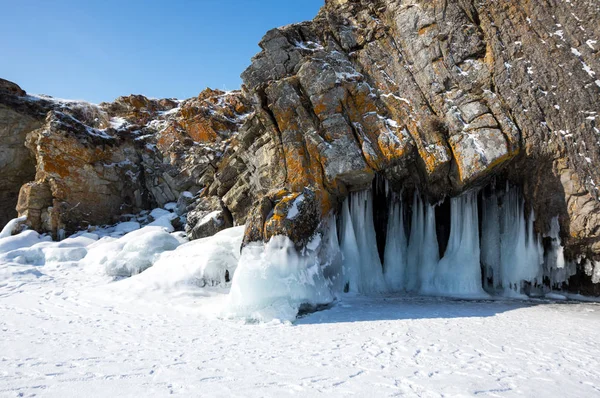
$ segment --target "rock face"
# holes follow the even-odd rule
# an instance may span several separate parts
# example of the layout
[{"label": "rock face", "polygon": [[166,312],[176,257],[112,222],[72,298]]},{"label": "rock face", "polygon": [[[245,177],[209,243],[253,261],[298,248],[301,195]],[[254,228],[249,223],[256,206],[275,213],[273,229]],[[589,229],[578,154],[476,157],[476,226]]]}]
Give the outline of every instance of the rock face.
[{"label": "rock face", "polygon": [[[598,5],[582,1],[567,3],[556,1],[522,3],[454,1],[419,1],[408,4],[397,1],[328,1],[314,21],[269,31],[260,44],[263,49],[243,75],[246,91],[256,110],[255,119],[245,125],[241,135],[256,134],[269,156],[257,156],[255,168],[262,177],[253,192],[267,192],[283,188],[298,193],[308,186],[315,192],[321,216],[332,210],[350,191],[369,187],[375,174],[383,176],[397,190],[417,188],[433,202],[468,189],[488,185],[495,176],[524,186],[526,198],[537,214],[536,231],[548,231],[552,217],[559,215],[565,243],[572,253],[600,256],[600,205],[596,183],[600,178],[599,157],[600,83],[596,71],[600,74]],[[269,238],[270,218],[254,216],[247,228],[247,240]]]},{"label": "rock face", "polygon": [[141,171],[135,148],[132,142],[111,136],[100,130],[92,129],[70,116],[57,111],[50,111],[43,127],[30,133],[27,137],[26,145],[36,157],[37,169],[34,182],[25,185],[21,191],[17,210],[22,215],[26,214],[33,228],[57,233],[62,230],[74,231],[89,225],[103,224],[112,221],[121,214],[134,212],[145,207],[140,175]]},{"label": "rock face", "polygon": [[[550,231],[552,219],[558,216],[566,256],[600,261],[600,145],[600,4],[581,0],[562,1],[488,2],[463,1],[329,0],[313,21],[270,30],[260,43],[262,49],[242,76],[244,85],[241,92],[206,91],[187,101],[153,100],[140,96],[119,97],[115,102],[92,106],[28,97],[15,85],[0,81],[0,133],[2,137],[2,159],[20,159],[18,164],[0,163],[6,186],[0,201],[14,202],[15,188],[32,179],[21,191],[19,210],[36,229],[55,231],[87,223],[107,222],[120,213],[179,200],[181,211],[191,210],[188,230],[198,238],[211,233],[223,224],[199,222],[217,210],[233,224],[247,224],[245,243],[262,240],[281,234],[289,236],[298,247],[304,246],[323,218],[336,211],[349,192],[370,188],[375,180],[386,181],[388,189],[409,194],[416,189],[432,203],[470,190],[509,182],[522,187],[527,206],[536,212],[535,231],[542,235]],[[28,132],[27,145],[35,161],[21,145]],[[93,201],[98,195],[106,199],[101,205]],[[385,221],[385,211],[374,216]]]},{"label": "rock face", "polygon": [[18,216],[15,208],[20,187],[26,182],[32,180],[35,174],[35,161],[29,151],[24,144],[27,133],[41,126],[47,110],[33,102],[29,102],[19,99],[26,95],[20,87],[13,83],[0,79],[0,207],[0,224],[5,225],[9,220]]}]

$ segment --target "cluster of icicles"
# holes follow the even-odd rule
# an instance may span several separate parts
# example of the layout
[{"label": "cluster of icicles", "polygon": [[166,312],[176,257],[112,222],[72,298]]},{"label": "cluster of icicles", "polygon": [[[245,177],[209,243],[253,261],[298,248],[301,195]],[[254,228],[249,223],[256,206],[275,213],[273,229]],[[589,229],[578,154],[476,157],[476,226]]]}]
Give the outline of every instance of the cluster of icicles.
[{"label": "cluster of icicles", "polygon": [[506,193],[486,195],[482,201],[481,224],[479,218],[477,193],[467,193],[451,199],[451,216],[450,235],[444,255],[440,259],[436,225],[435,206],[424,201],[415,192],[409,225],[405,217],[404,205],[399,198],[392,196],[389,213],[385,251],[382,264],[378,253],[374,223],[372,193],[368,191],[354,193],[344,204],[341,215],[341,236],[340,244],[343,255],[343,275],[346,285],[346,290],[365,294],[406,292],[419,294],[475,298],[488,297],[490,293],[517,297],[524,292],[525,281],[530,286],[541,285],[545,275],[555,285],[565,282],[572,273],[565,264],[559,234],[558,219],[553,220],[552,229],[548,234],[552,247],[544,251],[540,238],[533,230],[534,216],[533,212],[526,218],[524,204],[519,189],[507,187]]}]

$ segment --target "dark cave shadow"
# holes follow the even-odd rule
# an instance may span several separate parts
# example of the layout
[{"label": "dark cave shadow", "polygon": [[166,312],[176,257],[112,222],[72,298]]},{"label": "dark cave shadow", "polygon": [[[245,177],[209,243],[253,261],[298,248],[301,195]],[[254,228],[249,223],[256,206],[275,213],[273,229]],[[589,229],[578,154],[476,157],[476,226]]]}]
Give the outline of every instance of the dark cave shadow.
[{"label": "dark cave shadow", "polygon": [[315,312],[302,314],[294,324],[299,326],[304,325],[343,323],[382,321],[432,319],[481,318],[492,317],[506,312],[543,305],[575,305],[579,304],[600,305],[600,303],[573,301],[557,301],[546,299],[535,299],[525,300],[502,298],[478,299],[461,299],[421,296],[381,296],[377,297],[359,296],[352,296],[342,299],[325,308]]}]

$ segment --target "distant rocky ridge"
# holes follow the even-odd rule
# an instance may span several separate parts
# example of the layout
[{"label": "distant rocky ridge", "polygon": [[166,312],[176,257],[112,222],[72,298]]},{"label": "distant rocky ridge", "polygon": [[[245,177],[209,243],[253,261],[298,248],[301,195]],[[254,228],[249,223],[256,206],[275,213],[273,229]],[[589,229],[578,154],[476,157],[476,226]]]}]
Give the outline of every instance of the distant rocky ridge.
[{"label": "distant rocky ridge", "polygon": [[[371,188],[375,180],[384,181],[390,189],[408,196],[417,189],[434,204],[468,190],[502,186],[509,182],[522,188],[527,206],[536,212],[535,230],[542,235],[550,230],[553,218],[558,216],[566,257],[600,260],[600,37],[600,4],[581,0],[516,2],[355,0],[328,0],[314,20],[269,31],[260,43],[262,49],[242,76],[244,83],[241,92],[204,91],[199,97],[184,101],[154,100],[139,96],[122,97],[109,104],[92,105],[27,96],[16,84],[0,82],[0,134],[2,141],[1,223],[13,217],[18,195],[18,210],[33,228],[56,233],[113,221],[120,215],[174,201],[189,203],[193,221],[219,210],[224,225],[247,223],[245,243],[287,235],[301,248],[318,229],[320,220],[336,210],[351,191]],[[589,270],[579,270],[578,286],[590,285]],[[195,231],[196,238],[214,232],[211,227]],[[600,293],[597,285],[585,288],[586,293]],[[184,192],[199,196],[191,202]]]},{"label": "distant rocky ridge", "polygon": [[[193,206],[193,196],[214,182],[214,176],[219,164],[234,147],[237,133],[250,109],[240,93],[206,90],[197,97],[184,101],[149,99],[139,95],[118,98],[115,102],[96,105],[84,102],[59,100],[49,97],[29,96],[15,84],[2,80],[0,84],[0,132],[8,139],[3,141],[3,163],[0,168],[4,185],[1,207],[4,211],[0,222],[5,223],[19,214],[26,215],[28,225],[39,231],[50,232],[57,237],[94,225],[115,223],[122,216],[180,200]],[[215,211],[218,201],[205,211]]]}]

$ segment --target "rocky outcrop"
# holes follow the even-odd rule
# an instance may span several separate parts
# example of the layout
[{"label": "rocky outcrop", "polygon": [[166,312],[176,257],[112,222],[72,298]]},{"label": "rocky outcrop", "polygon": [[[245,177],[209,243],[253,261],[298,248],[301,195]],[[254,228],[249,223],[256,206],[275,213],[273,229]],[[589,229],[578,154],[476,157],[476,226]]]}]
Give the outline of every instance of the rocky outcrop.
[{"label": "rocky outcrop", "polygon": [[18,193],[21,186],[26,182],[32,180],[35,174],[35,162],[32,156],[24,144],[27,133],[41,126],[44,117],[47,110],[35,102],[29,103],[20,99],[27,94],[20,87],[13,83],[0,79],[0,207],[0,224],[4,225],[10,220],[17,216],[16,207]]},{"label": "rocky outcrop", "polygon": [[[113,223],[124,215],[192,197],[214,184],[216,172],[236,144],[237,133],[249,112],[248,103],[239,92],[205,90],[198,97],[183,101],[167,99],[155,100],[139,95],[118,98],[115,102],[96,105],[78,101],[65,101],[43,96],[30,96],[13,83],[0,81],[0,133],[2,137],[0,170],[3,187],[0,199],[5,210],[3,223],[18,215],[25,215],[29,226],[41,232],[51,232],[57,237],[91,225]],[[233,225],[233,219],[228,218],[224,226]],[[182,210],[187,213],[187,204]]]},{"label": "rocky outcrop", "polygon": [[234,226],[234,221],[231,214],[218,197],[200,197],[196,202],[192,208],[187,214],[187,222],[185,228],[186,234],[190,240],[200,239],[212,236],[223,230]]},{"label": "rocky outcrop", "polygon": [[[417,188],[433,202],[491,182],[495,178],[509,180],[524,187],[527,201],[537,214],[536,231],[547,232],[552,218],[559,215],[565,243],[571,255],[600,256],[600,205],[596,183],[600,178],[597,119],[600,92],[598,48],[595,38],[600,37],[597,5],[581,1],[566,3],[555,1],[526,3],[443,1],[405,3],[394,1],[329,0],[314,21],[271,30],[260,43],[262,50],[243,74],[245,91],[256,109],[255,119],[247,123],[240,135],[257,136],[241,152],[248,151],[255,142],[263,142],[269,156],[258,156],[248,170],[271,176],[254,182],[251,190],[261,195],[284,188],[297,195],[309,186],[315,193],[321,217],[336,207],[349,191],[370,187],[375,175],[383,176],[397,192]],[[268,238],[273,218],[285,217],[285,213],[264,215],[263,202],[258,203],[247,228],[247,240]]]},{"label": "rocky outcrop", "polygon": [[37,163],[35,181],[25,185],[21,191],[17,208],[20,215],[26,215],[33,228],[52,232],[59,235],[59,231],[75,231],[91,225],[99,225],[117,221],[120,214],[136,212],[144,208],[144,194],[142,186],[140,163],[133,143],[118,136],[110,136],[106,132],[86,126],[73,117],[57,111],[50,111],[43,127],[30,133],[27,137],[26,145],[35,156]]}]

